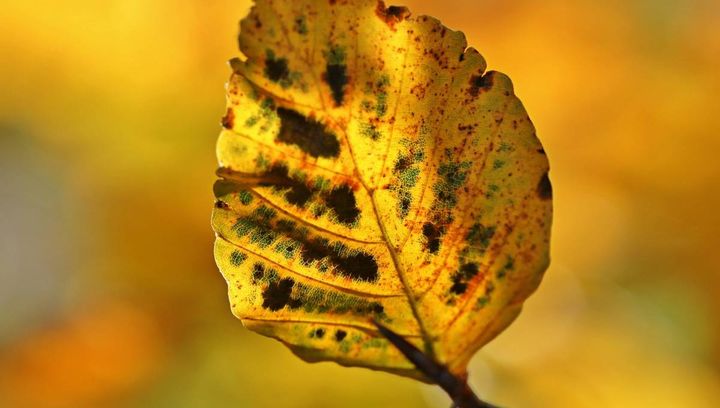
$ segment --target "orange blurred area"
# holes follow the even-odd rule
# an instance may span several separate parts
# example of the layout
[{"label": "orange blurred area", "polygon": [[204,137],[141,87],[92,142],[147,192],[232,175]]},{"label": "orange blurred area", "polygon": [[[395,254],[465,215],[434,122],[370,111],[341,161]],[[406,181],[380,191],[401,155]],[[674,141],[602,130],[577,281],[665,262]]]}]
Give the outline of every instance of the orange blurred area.
[{"label": "orange blurred area", "polygon": [[[70,1],[9,2],[0,15],[0,47],[6,56],[0,70],[0,407],[426,407],[449,406],[449,400],[438,389],[387,374],[300,361],[278,342],[247,332],[230,314],[224,282],[213,263],[210,217],[215,164],[214,145],[225,103],[223,86],[230,72],[225,62],[236,54],[237,22],[246,14],[250,1]],[[462,31],[494,69],[510,74],[550,158],[555,196],[552,263],[544,281],[515,324],[474,357],[470,369],[472,385],[484,399],[509,407],[715,407],[720,399],[720,261],[714,251],[720,235],[720,163],[715,156],[720,147],[720,3],[714,0],[546,1],[407,0],[413,14],[429,14]]]}]

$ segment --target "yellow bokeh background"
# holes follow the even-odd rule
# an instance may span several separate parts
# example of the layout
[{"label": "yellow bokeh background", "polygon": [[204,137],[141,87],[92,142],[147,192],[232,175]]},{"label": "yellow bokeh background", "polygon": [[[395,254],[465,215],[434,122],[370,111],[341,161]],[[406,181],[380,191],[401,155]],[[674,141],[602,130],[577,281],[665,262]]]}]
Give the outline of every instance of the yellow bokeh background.
[{"label": "yellow bokeh background", "polygon": [[[249,1],[48,1],[3,3],[0,23],[0,196],[0,407],[446,407],[450,401],[436,388],[387,374],[300,361],[279,343],[246,331],[230,314],[224,281],[214,266],[209,216],[213,201],[214,145],[224,107],[224,84],[230,73],[225,61],[236,55],[237,22],[248,11]],[[714,0],[517,0],[406,0],[414,14],[432,14],[453,29],[461,29],[494,69],[510,74],[550,157],[555,197],[552,262],[545,279],[517,322],[476,356],[470,366],[472,386],[487,400],[508,407],[716,407],[720,400],[720,261],[715,248],[720,240],[720,54],[720,3]]]}]

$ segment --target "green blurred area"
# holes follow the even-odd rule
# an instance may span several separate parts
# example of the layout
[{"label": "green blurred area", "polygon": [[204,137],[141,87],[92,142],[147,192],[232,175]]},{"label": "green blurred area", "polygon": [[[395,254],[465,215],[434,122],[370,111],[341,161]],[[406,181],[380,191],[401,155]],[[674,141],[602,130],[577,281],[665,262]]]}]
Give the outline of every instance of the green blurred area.
[{"label": "green blurred area", "polygon": [[[279,343],[248,332],[230,315],[224,282],[212,259],[213,234],[209,226],[215,165],[214,146],[225,104],[223,86],[230,73],[225,61],[236,55],[237,21],[248,12],[249,1],[71,1],[10,2],[0,15],[0,46],[5,56],[0,78],[0,407],[137,407],[447,407],[450,401],[434,388],[387,374],[300,361]],[[720,399],[720,263],[715,249],[720,233],[720,165],[715,157],[720,148],[720,4],[716,1],[580,1],[415,0],[404,3],[416,14],[432,14],[453,29],[461,29],[493,68],[510,74],[551,159],[556,208],[551,268],[518,321],[476,356],[470,367],[472,384],[484,398],[504,406],[715,407]]]}]

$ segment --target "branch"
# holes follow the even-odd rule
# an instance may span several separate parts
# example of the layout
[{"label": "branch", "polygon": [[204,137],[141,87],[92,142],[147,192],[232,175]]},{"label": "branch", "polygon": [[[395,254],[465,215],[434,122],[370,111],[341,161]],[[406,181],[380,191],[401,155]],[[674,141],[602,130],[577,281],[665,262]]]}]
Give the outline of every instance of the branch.
[{"label": "branch", "polygon": [[426,355],[412,344],[390,329],[373,320],[373,324],[379,329],[380,333],[390,341],[404,355],[429,379],[444,390],[453,401],[454,407],[463,408],[498,408],[489,403],[483,401],[476,396],[469,386],[466,378],[459,378],[453,374],[444,366]]}]

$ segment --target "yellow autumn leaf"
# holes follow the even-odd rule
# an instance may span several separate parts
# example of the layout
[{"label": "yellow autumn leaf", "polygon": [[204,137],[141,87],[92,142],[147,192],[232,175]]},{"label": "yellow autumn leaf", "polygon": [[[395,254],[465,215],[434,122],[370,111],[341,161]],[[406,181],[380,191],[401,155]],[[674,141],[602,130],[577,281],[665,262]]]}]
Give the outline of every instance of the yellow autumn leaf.
[{"label": "yellow autumn leaf", "polygon": [[217,147],[220,180],[215,185],[216,204],[211,222],[216,233],[215,259],[228,284],[232,310],[248,329],[280,340],[306,361],[332,360],[344,365],[367,367],[423,379],[422,374],[376,329],[373,319],[396,332],[461,377],[471,356],[512,322],[527,297],[535,290],[549,261],[549,241],[552,205],[547,158],[531,123],[506,74],[486,70],[485,59],[473,48],[468,48],[463,34],[444,27],[438,20],[425,16],[415,17],[404,7],[387,7],[377,0],[285,1],[259,0],[242,22],[239,42],[244,58],[231,60],[233,73],[227,88],[228,105]]}]

